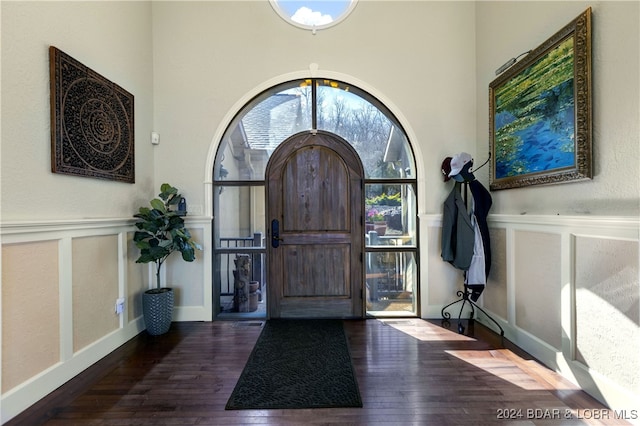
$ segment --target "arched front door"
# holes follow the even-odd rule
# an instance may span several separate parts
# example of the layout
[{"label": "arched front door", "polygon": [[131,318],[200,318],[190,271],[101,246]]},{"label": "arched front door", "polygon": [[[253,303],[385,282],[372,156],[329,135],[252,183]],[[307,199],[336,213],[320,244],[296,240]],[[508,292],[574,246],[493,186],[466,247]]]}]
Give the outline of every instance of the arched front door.
[{"label": "arched front door", "polygon": [[317,131],[300,133],[292,136],[282,143],[271,156],[266,170],[267,224],[268,311],[270,318],[347,318],[364,316],[363,286],[363,262],[364,240],[363,217],[364,204],[363,191],[363,167],[357,154],[349,144],[337,135],[326,132]]},{"label": "arched front door", "polygon": [[[418,264],[417,166],[409,139],[400,122],[384,104],[369,93],[347,82],[324,78],[303,78],[287,81],[272,87],[255,96],[235,115],[222,136],[213,167],[213,298],[215,318],[310,316],[363,317],[365,307],[367,316],[418,314],[419,269]],[[235,259],[248,256],[251,260],[250,279],[259,282],[258,291],[248,296],[235,293]],[[332,165],[330,172],[319,167],[306,178],[299,166],[311,154],[302,150],[307,144],[318,147],[319,166]],[[277,219],[284,242],[276,248],[271,246],[270,227],[272,219]],[[308,188],[309,199],[307,208],[297,188],[308,181],[319,186]],[[314,175],[316,173],[333,173],[344,181],[326,177],[321,185]],[[332,240],[342,241],[347,234],[354,238],[347,243],[337,242],[332,246]],[[319,218],[346,222],[313,223]],[[364,267],[359,267],[360,252],[364,252]],[[364,287],[367,301],[357,299]],[[333,190],[324,194],[321,190],[330,183]],[[353,190],[352,183],[361,178],[360,186]],[[342,184],[346,192],[335,191]],[[340,199],[321,199],[329,195]],[[267,191],[273,194],[267,203]]]}]

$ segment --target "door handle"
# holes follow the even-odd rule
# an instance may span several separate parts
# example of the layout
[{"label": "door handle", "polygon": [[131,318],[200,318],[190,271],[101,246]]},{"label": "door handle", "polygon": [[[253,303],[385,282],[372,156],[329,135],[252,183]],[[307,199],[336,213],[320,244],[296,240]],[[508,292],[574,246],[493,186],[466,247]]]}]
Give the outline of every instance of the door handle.
[{"label": "door handle", "polygon": [[279,247],[280,242],[284,240],[279,237],[279,222],[277,219],[273,219],[271,223],[271,243],[273,248],[275,248]]}]

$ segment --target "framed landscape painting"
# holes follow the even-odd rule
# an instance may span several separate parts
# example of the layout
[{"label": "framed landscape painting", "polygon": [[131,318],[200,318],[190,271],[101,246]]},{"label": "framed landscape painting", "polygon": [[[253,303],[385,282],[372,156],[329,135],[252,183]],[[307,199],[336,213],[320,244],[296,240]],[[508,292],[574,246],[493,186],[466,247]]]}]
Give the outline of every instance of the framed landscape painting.
[{"label": "framed landscape painting", "polygon": [[491,159],[490,176],[490,189],[495,190],[545,184],[553,184],[592,178],[591,32],[591,10],[590,8],[493,81],[489,85],[490,104],[489,119]]}]

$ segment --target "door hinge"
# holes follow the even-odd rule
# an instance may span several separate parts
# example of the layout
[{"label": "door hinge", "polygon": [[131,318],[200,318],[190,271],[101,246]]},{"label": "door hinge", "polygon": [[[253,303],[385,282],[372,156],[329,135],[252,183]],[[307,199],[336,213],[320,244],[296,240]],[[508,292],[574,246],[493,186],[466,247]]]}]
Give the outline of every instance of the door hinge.
[{"label": "door hinge", "polygon": [[363,258],[363,254],[361,251],[360,256],[360,261],[362,264],[364,260]]}]

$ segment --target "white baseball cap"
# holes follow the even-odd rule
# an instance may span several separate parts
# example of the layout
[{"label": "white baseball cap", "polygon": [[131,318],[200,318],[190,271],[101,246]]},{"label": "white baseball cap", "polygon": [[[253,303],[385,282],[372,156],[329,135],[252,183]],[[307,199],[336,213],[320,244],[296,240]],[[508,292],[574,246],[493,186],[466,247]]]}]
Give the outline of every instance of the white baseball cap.
[{"label": "white baseball cap", "polygon": [[451,166],[451,170],[448,176],[451,177],[456,175],[460,173],[466,164],[473,161],[471,155],[465,152],[460,153],[455,155],[452,159],[450,164]]}]

